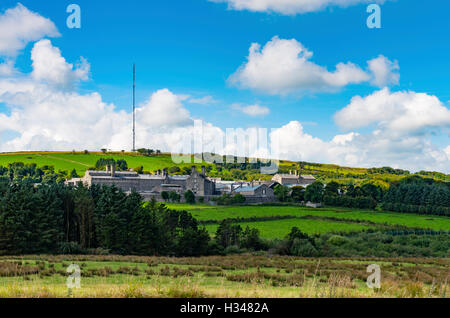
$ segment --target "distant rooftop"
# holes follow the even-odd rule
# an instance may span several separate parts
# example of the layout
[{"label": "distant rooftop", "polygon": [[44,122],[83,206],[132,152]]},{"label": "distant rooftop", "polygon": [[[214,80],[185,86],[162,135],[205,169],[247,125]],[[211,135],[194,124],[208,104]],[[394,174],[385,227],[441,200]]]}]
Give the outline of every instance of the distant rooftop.
[{"label": "distant rooftop", "polygon": [[255,185],[257,186],[252,186],[240,187],[234,190],[234,191],[239,193],[240,192],[251,192],[255,191],[263,185]]}]

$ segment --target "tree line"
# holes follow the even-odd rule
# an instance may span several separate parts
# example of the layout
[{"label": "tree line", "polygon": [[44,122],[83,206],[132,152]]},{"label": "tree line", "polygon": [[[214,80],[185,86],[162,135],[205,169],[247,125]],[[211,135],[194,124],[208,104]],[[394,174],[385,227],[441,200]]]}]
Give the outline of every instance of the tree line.
[{"label": "tree line", "polygon": [[141,196],[133,191],[129,196],[116,187],[98,186],[85,187],[81,185],[74,187],[59,183],[51,182],[37,186],[29,181],[7,182],[3,180],[0,184],[0,254],[71,253],[112,253],[134,255],[158,255],[187,256],[206,255],[208,252],[210,236],[188,212],[171,210],[154,201],[144,205]]}]

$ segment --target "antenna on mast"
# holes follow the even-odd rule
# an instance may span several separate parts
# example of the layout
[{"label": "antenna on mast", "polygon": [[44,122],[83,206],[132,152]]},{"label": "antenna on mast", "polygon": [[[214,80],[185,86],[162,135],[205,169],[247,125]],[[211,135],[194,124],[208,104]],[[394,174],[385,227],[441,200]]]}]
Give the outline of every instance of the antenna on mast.
[{"label": "antenna on mast", "polygon": [[135,140],[136,134],[135,136],[136,130],[135,132],[136,127],[136,123],[135,108],[135,64],[133,64],[133,145],[132,152],[135,152],[136,150]]}]

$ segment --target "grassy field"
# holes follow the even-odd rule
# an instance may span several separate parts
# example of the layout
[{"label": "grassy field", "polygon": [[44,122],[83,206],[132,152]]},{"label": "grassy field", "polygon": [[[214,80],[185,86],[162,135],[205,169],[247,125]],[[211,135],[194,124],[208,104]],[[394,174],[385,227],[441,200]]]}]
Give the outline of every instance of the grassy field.
[{"label": "grassy field", "polygon": [[[300,219],[296,218],[294,219],[276,220],[272,221],[240,222],[239,223],[244,230],[247,226],[250,228],[257,228],[260,232],[261,237],[269,239],[284,238],[291,231],[292,227],[297,227],[307,234],[321,234],[331,232],[355,232],[370,228],[370,226],[355,224],[317,220],[307,219]],[[216,232],[218,224],[208,224],[206,227],[207,231],[212,234]]]},{"label": "grassy field", "polygon": [[96,162],[101,158],[113,158],[116,160],[122,159],[127,161],[129,168],[133,168],[143,166],[145,171],[154,171],[160,169],[176,166],[183,167],[193,165],[189,163],[183,164],[175,164],[170,155],[164,154],[159,156],[149,157],[139,156],[135,154],[127,153],[109,153],[105,154],[100,152],[90,152],[89,154],[64,152],[32,152],[28,153],[4,153],[0,154],[0,166],[6,166],[10,163],[17,162],[22,162],[26,164],[35,163],[40,167],[45,165],[54,166],[56,171],[61,170],[71,171],[72,169],[76,169],[79,175],[83,175],[88,168],[95,167]]},{"label": "grassy field", "polygon": [[[448,297],[449,261],[444,259],[312,259],[304,258],[255,256],[251,254],[243,256],[184,258],[114,256],[41,256],[1,257],[0,262],[0,297],[27,297],[40,298],[73,297],[77,298],[92,297],[117,297],[124,298],[147,297],[188,298],[213,297],[238,298],[243,297],[295,298],[300,297]],[[66,286],[67,274],[66,269],[71,263],[81,266],[81,288],[68,291]],[[382,278],[380,289],[369,289],[365,282],[368,276],[366,269],[369,264],[377,264],[381,266]]]},{"label": "grassy field", "polygon": [[[360,210],[354,210],[343,208],[324,208],[316,209],[297,206],[217,206],[177,204],[167,204],[169,208],[187,210],[200,221],[219,221],[229,218],[235,219],[239,218],[246,219],[250,218],[281,217],[293,216],[287,219],[244,222],[239,222],[243,227],[258,228],[262,237],[267,238],[282,238],[289,233],[292,227],[296,226],[307,234],[344,231],[342,232],[357,231],[369,228],[380,227],[388,228],[394,226],[399,226],[411,229],[426,229],[450,231],[450,218],[445,217],[422,215]],[[215,233],[218,224],[207,224],[206,228],[211,233]]]},{"label": "grassy field", "polygon": [[[168,168],[176,166],[180,168],[193,165],[189,163],[178,164],[172,161],[170,154],[161,154],[157,156],[147,157],[127,152],[113,152],[105,154],[101,152],[90,152],[86,154],[79,152],[30,152],[8,153],[0,153],[0,165],[6,166],[10,163],[16,162],[31,163],[36,163],[39,167],[45,165],[54,166],[56,170],[64,170],[69,171],[76,169],[79,175],[83,175],[86,169],[94,166],[98,159],[103,158],[107,158],[122,159],[127,161],[129,168],[144,167],[144,171],[148,171],[153,172],[159,169]],[[361,184],[370,180],[386,189],[389,185],[389,182],[399,180],[405,176],[403,175],[392,174],[388,172],[380,173],[370,173],[369,169],[363,168],[346,167],[328,164],[306,163],[301,163],[283,160],[279,162],[280,171],[287,173],[290,170],[301,170],[303,174],[311,174],[319,180],[323,182],[329,182],[333,180],[346,184]],[[450,182],[450,175],[446,175],[441,173],[431,173],[430,176],[438,180]],[[233,179],[233,174],[228,170],[224,169],[220,175],[214,170],[209,174]],[[261,175],[254,171],[256,178],[270,179],[270,176],[265,175]],[[196,166],[203,165],[197,163]],[[202,163],[208,166],[208,163]]]}]

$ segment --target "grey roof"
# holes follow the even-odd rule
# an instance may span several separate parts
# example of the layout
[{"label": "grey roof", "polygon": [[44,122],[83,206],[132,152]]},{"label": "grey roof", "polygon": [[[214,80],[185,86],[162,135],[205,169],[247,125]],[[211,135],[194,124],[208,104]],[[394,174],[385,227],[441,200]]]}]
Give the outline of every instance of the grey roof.
[{"label": "grey roof", "polygon": [[277,175],[283,178],[287,178],[298,179],[298,176],[289,174],[279,174]]},{"label": "grey roof", "polygon": [[187,180],[189,176],[183,175],[170,175],[169,178],[175,180]]},{"label": "grey roof", "polygon": [[279,174],[277,175],[283,178],[297,179],[299,178],[315,180],[315,179],[316,178],[311,175],[300,175],[296,176],[298,175],[286,174]]},{"label": "grey roof", "polygon": [[255,191],[263,185],[258,185],[256,186],[250,186],[244,187],[240,187],[234,190],[234,191],[239,193],[240,192],[251,192]]}]

